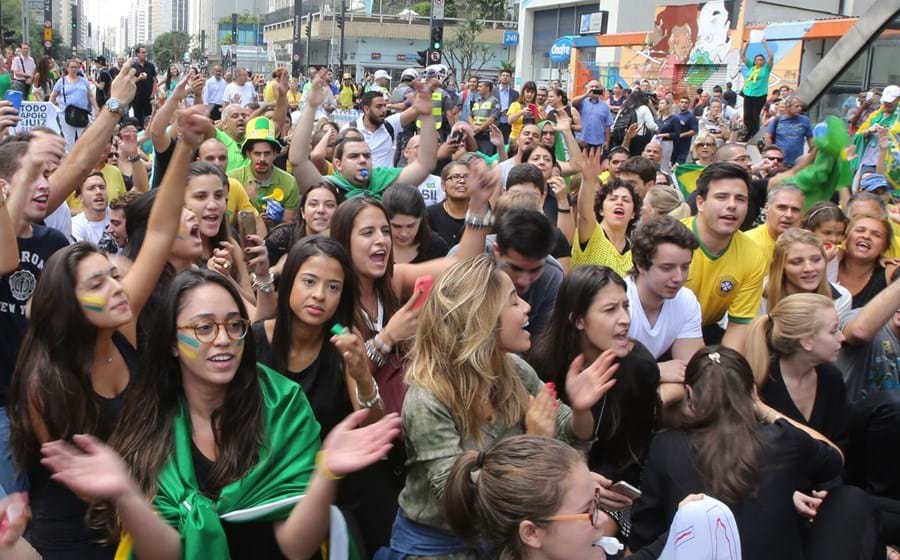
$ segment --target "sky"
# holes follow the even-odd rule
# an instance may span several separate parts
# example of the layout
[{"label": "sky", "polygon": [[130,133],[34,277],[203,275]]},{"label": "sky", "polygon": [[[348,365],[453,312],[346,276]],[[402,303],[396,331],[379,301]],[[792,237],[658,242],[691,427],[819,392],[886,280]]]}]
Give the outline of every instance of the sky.
[{"label": "sky", "polygon": [[103,28],[117,26],[118,28],[120,16],[126,16],[131,4],[131,0],[85,0],[86,12],[89,20],[98,24]]}]

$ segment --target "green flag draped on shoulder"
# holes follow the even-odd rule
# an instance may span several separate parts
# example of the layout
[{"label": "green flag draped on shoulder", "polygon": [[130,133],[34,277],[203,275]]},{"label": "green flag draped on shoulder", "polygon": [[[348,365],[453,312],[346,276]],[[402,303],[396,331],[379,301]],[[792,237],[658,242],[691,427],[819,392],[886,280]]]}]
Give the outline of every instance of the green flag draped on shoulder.
[{"label": "green flag draped on shoulder", "polygon": [[674,178],[684,198],[686,198],[697,188],[697,180],[705,166],[695,163],[684,163],[677,165],[674,169]]},{"label": "green flag draped on shoulder", "polygon": [[[304,494],[315,470],[315,457],[320,447],[320,427],[300,386],[259,364],[259,378],[264,408],[264,442],[260,448],[258,462],[241,479],[226,486],[221,490],[218,500],[214,501],[200,493],[193,464],[190,416],[184,401],[175,420],[174,453],[160,473],[153,505],[161,517],[180,532],[182,539],[182,558],[190,560],[205,558],[230,559],[228,544],[220,516],[233,511],[261,506],[285,498]],[[287,519],[294,504],[289,504],[253,520],[258,521],[277,521]],[[116,558],[134,558],[127,535],[120,545]]]},{"label": "green flag draped on shoulder", "polygon": [[372,169],[367,188],[361,188],[354,185],[336,171],[326,179],[345,193],[346,198],[351,198],[359,196],[370,196],[380,200],[383,196],[385,190],[398,180],[403,168],[397,168],[377,167]]}]

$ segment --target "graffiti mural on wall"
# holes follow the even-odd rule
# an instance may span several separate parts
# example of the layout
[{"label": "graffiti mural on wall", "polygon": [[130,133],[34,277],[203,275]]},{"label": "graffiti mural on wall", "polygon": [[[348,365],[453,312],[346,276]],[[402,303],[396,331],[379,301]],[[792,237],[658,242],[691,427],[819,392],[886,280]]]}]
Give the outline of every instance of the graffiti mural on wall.
[{"label": "graffiti mural on wall", "polygon": [[[737,27],[741,2],[737,0],[714,0],[701,4],[657,7],[654,29],[648,36],[644,45],[623,49],[620,66],[622,78],[658,80],[669,88],[676,82],[686,82],[694,87],[703,87],[709,80],[741,82],[740,37]],[[686,72],[682,69],[685,65],[696,65]]]}]

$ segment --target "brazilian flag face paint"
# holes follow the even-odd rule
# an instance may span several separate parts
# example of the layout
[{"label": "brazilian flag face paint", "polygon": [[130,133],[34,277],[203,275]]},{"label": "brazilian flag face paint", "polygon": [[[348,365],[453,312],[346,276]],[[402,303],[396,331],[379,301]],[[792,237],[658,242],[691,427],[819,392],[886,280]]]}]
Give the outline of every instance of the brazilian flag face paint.
[{"label": "brazilian flag face paint", "polygon": [[102,313],[104,310],[107,302],[107,298],[100,296],[94,296],[86,295],[79,297],[79,301],[81,302],[85,309],[98,313]]},{"label": "brazilian flag face paint", "polygon": [[177,333],[177,345],[180,353],[185,357],[189,359],[194,359],[197,355],[197,350],[200,346],[200,341],[195,338],[191,335],[183,333]]}]

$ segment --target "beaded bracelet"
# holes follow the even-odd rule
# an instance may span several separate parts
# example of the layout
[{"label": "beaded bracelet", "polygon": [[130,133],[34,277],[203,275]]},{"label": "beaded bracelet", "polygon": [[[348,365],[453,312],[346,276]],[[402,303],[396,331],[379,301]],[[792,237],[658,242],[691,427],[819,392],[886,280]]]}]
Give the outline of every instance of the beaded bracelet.
[{"label": "beaded bracelet", "polygon": [[468,211],[465,218],[465,225],[477,229],[482,229],[492,227],[495,221],[491,210],[489,210],[482,216],[477,216]]},{"label": "beaded bracelet", "polygon": [[385,358],[378,350],[373,342],[373,339],[370,339],[365,342],[366,356],[379,368],[384,366],[386,362]]}]

